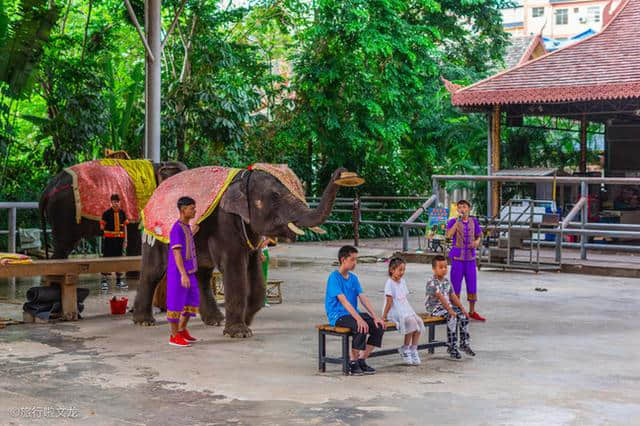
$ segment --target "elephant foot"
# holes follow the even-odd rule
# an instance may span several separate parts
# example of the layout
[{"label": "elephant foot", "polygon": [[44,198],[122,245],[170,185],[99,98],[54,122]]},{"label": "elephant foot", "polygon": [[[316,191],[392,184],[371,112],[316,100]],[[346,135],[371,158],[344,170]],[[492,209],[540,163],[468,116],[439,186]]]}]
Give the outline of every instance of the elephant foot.
[{"label": "elephant foot", "polygon": [[142,313],[134,312],[133,316],[133,320],[134,324],[144,326],[152,326],[156,325],[156,322],[152,314],[148,313]]},{"label": "elephant foot", "polygon": [[250,328],[245,325],[246,324],[240,323],[234,324],[227,324],[224,329],[223,334],[232,338],[244,338],[251,337],[253,334]]},{"label": "elephant foot", "polygon": [[218,310],[211,312],[200,312],[201,319],[206,325],[215,326],[220,326],[226,317]]}]

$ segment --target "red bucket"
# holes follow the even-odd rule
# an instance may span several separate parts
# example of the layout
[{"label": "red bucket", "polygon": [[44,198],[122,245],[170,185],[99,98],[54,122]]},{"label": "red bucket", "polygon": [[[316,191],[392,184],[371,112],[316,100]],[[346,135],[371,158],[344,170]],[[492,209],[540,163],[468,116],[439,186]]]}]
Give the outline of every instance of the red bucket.
[{"label": "red bucket", "polygon": [[115,296],[110,300],[111,315],[121,315],[126,313],[127,306],[128,304],[128,299],[127,297],[123,297],[117,300]]}]

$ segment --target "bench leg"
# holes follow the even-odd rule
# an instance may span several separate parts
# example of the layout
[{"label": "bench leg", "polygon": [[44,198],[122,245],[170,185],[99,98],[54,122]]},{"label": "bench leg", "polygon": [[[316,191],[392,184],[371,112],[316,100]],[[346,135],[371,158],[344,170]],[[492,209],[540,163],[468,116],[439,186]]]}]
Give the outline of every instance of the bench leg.
[{"label": "bench leg", "polygon": [[343,374],[345,375],[349,375],[349,362],[350,358],[349,351],[349,336],[347,335],[343,335],[342,338],[342,358]]},{"label": "bench leg", "polygon": [[[435,326],[433,325],[431,325],[427,328],[429,328],[428,333],[428,342],[431,343],[435,340]],[[432,354],[434,353],[434,349],[435,348],[431,347],[428,349],[428,353]]]},{"label": "bench leg", "polygon": [[319,344],[318,348],[319,366],[319,372],[326,372],[326,364],[325,360],[326,354],[326,336],[322,330],[319,330],[318,340]]}]

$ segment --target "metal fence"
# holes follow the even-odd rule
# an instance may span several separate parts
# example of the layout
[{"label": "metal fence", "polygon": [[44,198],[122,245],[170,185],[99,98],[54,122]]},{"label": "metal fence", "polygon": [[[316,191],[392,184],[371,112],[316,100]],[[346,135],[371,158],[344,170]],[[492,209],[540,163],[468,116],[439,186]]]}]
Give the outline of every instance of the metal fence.
[{"label": "metal fence", "polygon": [[[38,202],[0,202],[0,211],[7,210],[8,214],[8,225],[6,230],[0,230],[0,235],[7,235],[8,242],[7,247],[8,252],[14,253],[18,250],[17,239],[18,232],[17,223],[18,210],[29,210],[38,209]],[[72,253],[79,254],[98,254],[100,251],[100,240],[95,244],[92,245],[89,241],[82,239]],[[51,229],[47,228],[45,232],[51,234]]]},{"label": "metal fence", "polygon": [[[360,225],[383,225],[401,228],[405,225],[406,221],[390,219],[386,220],[377,220],[365,217],[382,213],[390,216],[395,215],[401,217],[404,215],[416,212],[416,207],[400,207],[388,208],[389,203],[401,204],[426,205],[432,197],[430,198],[423,196],[363,196],[352,198],[336,198],[335,204],[330,217],[325,223],[328,224],[349,225],[353,226],[354,242],[355,247],[359,245],[360,233]],[[320,197],[308,197],[309,206],[313,207],[318,204]],[[349,220],[335,218],[335,216],[344,215],[348,213],[351,215]],[[426,228],[429,224],[416,222],[414,218],[415,225]]]},{"label": "metal fence", "polygon": [[[432,194],[423,196],[364,196],[352,198],[336,198],[332,215],[325,223],[329,224],[352,225],[355,245],[359,244],[359,229],[362,224],[396,226],[402,229],[402,251],[409,251],[409,236],[411,230],[424,230],[429,226],[424,215],[430,207],[437,207],[440,203],[441,182],[454,181],[483,182],[552,183],[558,184],[573,183],[580,184],[580,199],[556,227],[544,229],[544,233],[556,235],[555,242],[540,241],[541,246],[555,246],[556,261],[560,263],[562,259],[562,248],[580,248],[581,259],[586,259],[588,249],[640,252],[640,245],[601,244],[588,242],[588,237],[595,236],[640,239],[640,224],[624,224],[588,222],[589,184],[640,185],[640,178],[574,177],[508,176],[441,175],[432,175]],[[8,247],[10,252],[16,252],[16,218],[18,209],[38,209],[38,202],[0,202],[0,210],[9,209],[8,231],[0,231],[8,235],[9,241]],[[406,214],[410,216],[405,220],[382,220],[363,217],[381,213],[389,216]],[[496,231],[508,231],[511,227],[499,223],[499,218],[487,218],[486,224],[492,224]],[[561,241],[565,235],[576,235],[580,237],[579,243]],[[321,197],[308,197],[309,206],[317,205]],[[402,207],[388,208],[387,203],[403,204]],[[414,203],[419,206],[413,208],[406,205]],[[347,212],[351,216],[349,220],[343,217]],[[538,228],[531,228],[530,231],[537,232]],[[574,220],[579,214],[579,221]]]},{"label": "metal fence", "polygon": [[[640,185],[640,178],[583,177],[529,176],[486,176],[464,175],[432,175],[432,195],[427,202],[413,213],[403,225],[403,251],[409,250],[408,230],[414,228],[425,228],[425,223],[414,222],[430,205],[438,205],[441,182],[454,181],[483,182],[551,183],[558,184],[580,184],[580,198],[573,208],[556,227],[545,229],[544,233],[556,234],[555,242],[551,243],[556,248],[555,259],[557,263],[562,263],[562,247],[580,248],[580,258],[586,260],[588,249],[640,252],[640,245],[599,244],[588,242],[588,237],[593,236],[640,239],[640,224],[623,224],[588,222],[589,184],[632,185],[636,186]],[[497,231],[509,231],[509,226],[499,224],[499,218],[488,218],[488,222],[494,224]],[[576,235],[580,237],[580,243],[562,242],[564,235]],[[528,230],[536,233],[537,229],[528,227]],[[579,213],[580,221],[573,221]]]}]

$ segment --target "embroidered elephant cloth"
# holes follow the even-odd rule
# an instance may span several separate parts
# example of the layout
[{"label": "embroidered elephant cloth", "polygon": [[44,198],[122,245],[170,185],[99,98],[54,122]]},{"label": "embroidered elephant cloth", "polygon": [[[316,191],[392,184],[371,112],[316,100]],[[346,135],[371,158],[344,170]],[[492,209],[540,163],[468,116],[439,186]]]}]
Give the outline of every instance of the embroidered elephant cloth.
[{"label": "embroidered elephant cloth", "polygon": [[96,160],[82,163],[64,169],[72,178],[74,195],[76,207],[76,221],[79,223],[83,217],[97,221],[101,219],[102,213],[110,207],[110,196],[117,193],[120,197],[120,208],[125,211],[130,222],[138,222],[140,218],[140,211],[155,188],[155,177],[152,163],[147,160]]},{"label": "embroidered elephant cloth", "polygon": [[305,195],[304,187],[303,186],[299,179],[291,169],[285,164],[256,163],[249,167],[249,170],[260,170],[272,175],[282,183],[292,194],[306,205],[308,206]]},{"label": "embroidered elephant cloth", "polygon": [[187,196],[195,200],[196,204],[196,212],[195,223],[200,223],[214,211],[227,188],[240,169],[211,166],[206,166],[185,171],[171,177],[160,184],[153,194],[142,212],[142,221],[145,233],[168,245],[171,228],[178,217],[177,202],[180,197]]},{"label": "embroidered elephant cloth", "polygon": [[107,166],[119,166],[125,169],[133,183],[135,188],[137,203],[140,211],[145,206],[156,188],[156,180],[154,170],[150,161],[146,160],[134,160],[112,159],[101,159],[100,164]]}]

